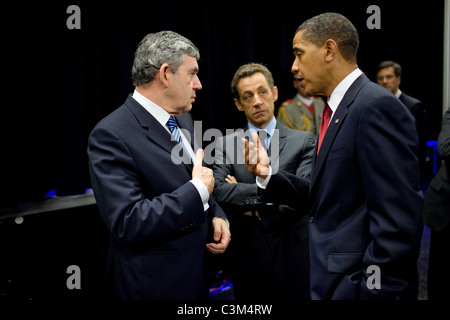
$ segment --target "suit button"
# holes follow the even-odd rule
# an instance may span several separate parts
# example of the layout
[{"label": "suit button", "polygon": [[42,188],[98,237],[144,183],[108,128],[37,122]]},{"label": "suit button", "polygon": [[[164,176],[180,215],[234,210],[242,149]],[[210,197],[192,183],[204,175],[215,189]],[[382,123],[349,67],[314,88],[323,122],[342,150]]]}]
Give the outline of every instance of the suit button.
[{"label": "suit button", "polygon": [[309,219],[309,223],[314,223],[315,219],[314,217],[310,217]]}]

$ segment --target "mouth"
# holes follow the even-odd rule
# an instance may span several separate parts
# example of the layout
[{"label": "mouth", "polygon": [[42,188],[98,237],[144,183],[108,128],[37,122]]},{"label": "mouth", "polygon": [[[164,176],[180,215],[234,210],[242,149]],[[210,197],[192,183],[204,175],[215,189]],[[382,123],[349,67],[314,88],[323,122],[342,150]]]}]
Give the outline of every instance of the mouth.
[{"label": "mouth", "polygon": [[300,82],[302,82],[304,79],[305,78],[300,75],[298,73],[296,76],[296,80]]}]

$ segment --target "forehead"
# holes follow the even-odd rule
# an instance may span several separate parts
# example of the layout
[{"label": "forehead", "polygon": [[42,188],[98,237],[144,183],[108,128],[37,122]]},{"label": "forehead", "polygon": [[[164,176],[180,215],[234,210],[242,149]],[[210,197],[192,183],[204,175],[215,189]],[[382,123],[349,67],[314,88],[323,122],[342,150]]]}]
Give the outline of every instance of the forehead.
[{"label": "forehead", "polygon": [[252,91],[258,89],[262,87],[266,88],[270,88],[268,82],[266,78],[261,72],[258,72],[246,77],[240,79],[238,83],[238,89],[242,92],[248,91]]},{"label": "forehead", "polygon": [[180,68],[191,70],[198,70],[198,66],[197,59],[186,54],[184,54],[184,61],[181,65]]},{"label": "forehead", "polygon": [[313,43],[306,40],[303,37],[304,30],[301,30],[295,34],[293,41],[293,50],[295,51],[297,50],[304,51],[305,48],[309,46],[313,45]]},{"label": "forehead", "polygon": [[390,67],[380,69],[378,72],[380,74],[395,74],[395,70],[392,66],[388,66]]}]

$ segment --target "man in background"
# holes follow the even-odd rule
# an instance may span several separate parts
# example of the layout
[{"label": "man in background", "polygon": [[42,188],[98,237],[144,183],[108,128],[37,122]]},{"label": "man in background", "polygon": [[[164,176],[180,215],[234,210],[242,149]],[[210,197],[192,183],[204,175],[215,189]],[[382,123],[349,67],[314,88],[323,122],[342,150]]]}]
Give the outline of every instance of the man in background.
[{"label": "man in background", "polygon": [[301,79],[297,79],[294,75],[293,86],[297,89],[297,93],[295,97],[282,103],[278,111],[277,117],[278,121],[288,127],[297,130],[301,130],[311,132],[316,139],[318,137],[321,117],[325,104],[323,100],[319,97],[310,96],[306,96],[304,88]]},{"label": "man in background", "polygon": [[421,174],[421,182],[427,182],[427,175],[425,166],[426,164],[426,156],[427,143],[429,136],[428,117],[426,109],[421,101],[402,92],[399,87],[401,83],[402,71],[401,65],[393,61],[388,60],[380,63],[378,67],[377,77],[376,79],[378,84],[384,87],[393,93],[409,110],[415,118],[415,124],[419,140],[419,163]]},{"label": "man in background", "polygon": [[270,71],[261,64],[252,63],[241,66],[236,72],[231,83],[231,87],[236,107],[245,114],[248,123],[242,130],[219,139],[216,145],[216,160],[213,166],[215,181],[214,194],[219,204],[223,207],[231,221],[233,232],[233,240],[225,256],[236,299],[241,300],[263,299],[278,300],[309,300],[309,260],[308,239],[307,188],[303,201],[303,207],[297,209],[275,199],[271,201],[261,201],[256,176],[248,170],[244,163],[241,138],[249,137],[252,133],[259,134],[266,150],[271,155],[270,160],[273,166],[290,173],[305,181],[306,186],[309,181],[312,159],[315,143],[311,133],[289,129],[277,121],[274,115],[274,104],[278,97],[278,91]]}]

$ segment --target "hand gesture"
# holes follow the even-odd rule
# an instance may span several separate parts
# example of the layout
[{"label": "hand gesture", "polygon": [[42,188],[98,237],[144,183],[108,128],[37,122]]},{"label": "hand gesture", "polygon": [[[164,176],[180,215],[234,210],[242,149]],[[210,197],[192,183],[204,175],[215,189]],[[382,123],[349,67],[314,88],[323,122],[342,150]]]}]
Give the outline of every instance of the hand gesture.
[{"label": "hand gesture", "polygon": [[211,194],[214,188],[214,182],[213,171],[209,168],[203,166],[203,159],[204,153],[203,149],[198,149],[195,156],[193,168],[192,173],[192,178],[199,178],[204,183],[208,190],[209,194]]},{"label": "hand gesture", "polygon": [[260,143],[259,137],[257,133],[253,133],[252,136],[254,142],[250,142],[243,138],[241,140],[244,144],[244,158],[245,164],[249,171],[258,176],[265,179],[269,173],[269,166],[270,160],[268,155],[266,151]]},{"label": "hand gesture", "polygon": [[207,250],[214,254],[220,254],[224,253],[231,239],[231,235],[228,226],[227,222],[222,217],[218,217],[212,220],[214,236],[213,234],[215,243],[210,243],[206,244]]}]

